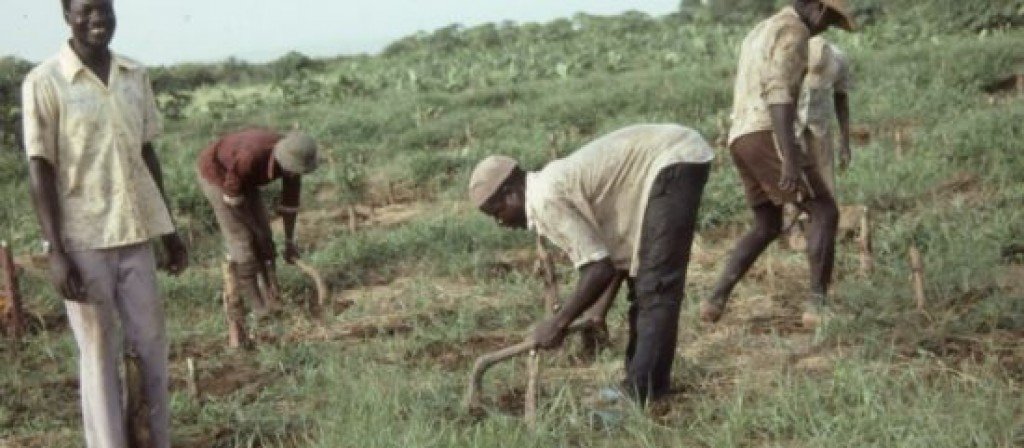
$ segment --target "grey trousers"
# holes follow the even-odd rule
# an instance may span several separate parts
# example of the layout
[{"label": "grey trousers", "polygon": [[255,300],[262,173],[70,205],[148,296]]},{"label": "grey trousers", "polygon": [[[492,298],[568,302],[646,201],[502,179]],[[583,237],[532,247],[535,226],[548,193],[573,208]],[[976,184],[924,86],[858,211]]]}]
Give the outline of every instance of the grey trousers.
[{"label": "grey trousers", "polygon": [[149,421],[151,438],[157,448],[169,448],[169,418],[168,343],[166,338],[163,303],[157,289],[155,258],[151,246],[145,243],[109,249],[78,251],[69,254],[82,276],[88,298],[86,303],[65,301],[67,313],[79,350],[81,399],[86,445],[91,448],[127,448],[125,416],[119,367],[126,346],[134,350],[140,360],[145,398],[150,410]]}]

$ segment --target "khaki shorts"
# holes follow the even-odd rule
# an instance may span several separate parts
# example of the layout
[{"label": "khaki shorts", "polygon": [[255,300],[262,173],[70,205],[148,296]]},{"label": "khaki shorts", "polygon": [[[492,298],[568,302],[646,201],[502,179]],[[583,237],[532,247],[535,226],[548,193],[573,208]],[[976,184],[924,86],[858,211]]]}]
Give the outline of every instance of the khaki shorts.
[{"label": "khaki shorts", "polygon": [[[224,203],[222,190],[205,179],[202,175],[197,172],[197,177],[200,187],[214,211],[215,216],[222,234],[228,259],[238,263],[251,263],[257,260],[253,234],[243,222],[236,217],[230,206]],[[250,209],[257,214],[255,219],[264,221],[268,220],[263,203],[259,196],[258,192],[253,191],[245,194],[245,200],[250,202]]]},{"label": "khaki shorts", "polygon": [[768,203],[772,203],[780,206],[787,203],[799,203],[814,197],[814,191],[810,185],[818,183],[810,181],[810,177],[821,178],[812,158],[800,152],[798,164],[802,169],[801,181],[795,192],[786,192],[778,188],[782,170],[782,164],[772,131],[759,131],[738,137],[730,146],[730,153],[740,175],[748,203],[752,208]]}]

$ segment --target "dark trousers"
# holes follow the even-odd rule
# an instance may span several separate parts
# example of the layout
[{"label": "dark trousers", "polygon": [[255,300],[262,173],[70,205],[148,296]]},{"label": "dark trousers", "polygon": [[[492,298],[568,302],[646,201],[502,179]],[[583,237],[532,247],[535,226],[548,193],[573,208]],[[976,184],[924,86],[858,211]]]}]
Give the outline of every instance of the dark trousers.
[{"label": "dark trousers", "polygon": [[685,287],[686,272],[703,189],[708,179],[710,164],[679,163],[666,167],[659,173],[652,186],[644,217],[639,254],[639,267],[636,277],[629,279],[630,298],[629,323],[629,340],[626,353],[626,389],[641,403],[664,396],[669,392],[671,371],[677,341],[678,323]]}]

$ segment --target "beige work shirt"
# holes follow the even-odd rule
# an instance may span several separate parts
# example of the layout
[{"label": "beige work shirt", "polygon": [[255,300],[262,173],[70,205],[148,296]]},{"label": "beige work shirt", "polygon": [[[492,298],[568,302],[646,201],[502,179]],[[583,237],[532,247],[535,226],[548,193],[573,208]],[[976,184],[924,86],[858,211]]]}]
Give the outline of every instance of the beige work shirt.
[{"label": "beige work shirt", "polygon": [[642,226],[651,185],[663,167],[678,163],[708,163],[714,158],[714,152],[698,132],[676,124],[646,124],[626,127],[599,138],[564,158],[551,162],[540,171],[527,173],[525,203],[529,227],[565,251],[576,267],[609,257],[617,269],[627,270],[635,277],[639,263],[638,253]]},{"label": "beige work shirt", "polygon": [[57,55],[35,67],[25,78],[22,89],[25,151],[28,157],[46,159],[55,170],[64,242],[68,250],[102,249],[138,243],[173,231],[170,215],[155,182],[142,157],[142,145],[160,134],[161,124],[147,72],[139,63],[113,54],[109,85],[105,86],[92,71],[86,68],[68,44],[64,44]]},{"label": "beige work shirt", "polygon": [[791,5],[761,22],[746,35],[741,47],[737,76],[734,89],[732,120],[728,141],[730,145],[738,138],[749,133],[773,129],[768,106],[775,104],[796,104],[802,81],[807,69],[807,44],[811,34]]},{"label": "beige work shirt", "polygon": [[799,119],[799,131],[807,129],[817,136],[823,136],[828,134],[836,118],[834,96],[836,92],[848,92],[852,86],[849,64],[844,52],[818,35],[809,40],[808,49],[808,72],[803,83],[798,107]]}]

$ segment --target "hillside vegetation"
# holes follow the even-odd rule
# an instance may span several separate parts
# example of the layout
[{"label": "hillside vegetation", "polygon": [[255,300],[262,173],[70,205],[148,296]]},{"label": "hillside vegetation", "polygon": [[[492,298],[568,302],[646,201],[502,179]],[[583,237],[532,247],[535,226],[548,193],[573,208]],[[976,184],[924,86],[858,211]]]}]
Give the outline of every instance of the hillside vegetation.
[{"label": "hillside vegetation", "polygon": [[[723,146],[738,46],[758,15],[694,7],[660,18],[632,12],[612,17],[579,15],[542,24],[491,24],[469,28],[452,26],[399,39],[379,54],[316,60],[294,53],[264,66],[235,61],[152,68],[167,130],[157,143],[178,226],[190,245],[192,265],[181,278],[162,277],[172,349],[173,413],[176,442],[182,446],[538,446],[1018,446],[1024,442],[1024,260],[1024,105],[1019,87],[1002,91],[999,81],[1024,72],[1024,1],[857,1],[865,27],[859,34],[827,33],[853,60],[856,83],[852,104],[855,138],[853,166],[837,182],[841,204],[868,206],[872,216],[876,269],[868,278],[857,274],[857,245],[847,237],[840,243],[834,292],[838,318],[815,333],[800,329],[798,308],[807,286],[803,254],[772,247],[736,291],[729,315],[717,325],[699,324],[695,303],[709,291],[730,247],[748,219],[737,175]],[[474,357],[515,341],[541,316],[542,281],[533,273],[532,235],[499,229],[464,201],[469,169],[486,154],[503,153],[520,158],[532,170],[619,126],[640,122],[676,122],[695,128],[716,145],[717,157],[701,210],[700,235],[691,265],[674,382],[680,389],[668,414],[652,417],[632,409],[616,420],[593,410],[588,397],[621,377],[625,307],[620,303],[611,313],[611,346],[590,363],[569,356],[575,347],[545,356],[538,427],[527,431],[521,417],[525,370],[514,362],[494,369],[485,390],[493,412],[485,418],[464,413],[458,403]],[[332,314],[318,322],[302,309],[314,288],[296,269],[280,266],[283,288],[291,303],[289,316],[260,324],[256,353],[228,352],[220,302],[220,243],[212,213],[194,180],[194,158],[216,135],[248,124],[287,129],[295,122],[319,138],[325,163],[305,184],[297,237],[308,261],[320,268],[332,291]],[[0,150],[0,235],[19,252],[31,332],[19,345],[0,345],[0,446],[76,446],[80,441],[75,350],[60,302],[30,254],[39,252],[39,232],[29,201],[24,156],[14,150]],[[29,66],[22,61],[2,61],[4,146],[15,147],[16,84]],[[926,304],[924,312],[915,309],[906,254],[912,245],[924,253]],[[185,387],[187,358],[196,361],[202,397],[192,397]],[[576,279],[565,260],[559,266],[564,292]]]}]

